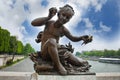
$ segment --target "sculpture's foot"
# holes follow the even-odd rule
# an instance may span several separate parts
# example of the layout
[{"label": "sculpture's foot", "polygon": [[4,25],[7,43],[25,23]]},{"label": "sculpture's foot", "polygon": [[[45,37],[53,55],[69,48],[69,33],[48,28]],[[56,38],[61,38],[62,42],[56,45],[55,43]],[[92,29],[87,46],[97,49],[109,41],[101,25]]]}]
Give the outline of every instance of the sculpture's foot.
[{"label": "sculpture's foot", "polygon": [[62,65],[57,68],[56,66],[55,68],[58,72],[60,75],[67,75],[67,71]]},{"label": "sculpture's foot", "polygon": [[47,71],[49,72],[53,72],[54,69],[53,66],[48,65],[46,64],[47,65],[43,64],[43,65],[34,64],[34,69],[37,73],[42,72],[47,72]]},{"label": "sculpture's foot", "polygon": [[57,72],[61,75],[67,75],[67,71],[66,70],[64,71],[61,70]]}]

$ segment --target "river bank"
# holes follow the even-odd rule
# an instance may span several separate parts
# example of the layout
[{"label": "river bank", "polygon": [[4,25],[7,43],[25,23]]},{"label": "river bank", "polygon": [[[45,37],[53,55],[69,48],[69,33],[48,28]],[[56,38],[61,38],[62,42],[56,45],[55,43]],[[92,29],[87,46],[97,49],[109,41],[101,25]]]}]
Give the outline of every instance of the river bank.
[{"label": "river bank", "polygon": [[118,58],[99,58],[99,62],[108,63],[116,64],[120,64],[120,59]]},{"label": "river bank", "polygon": [[91,56],[87,56],[83,57],[83,56],[79,58],[81,58],[86,60],[90,60],[97,61],[100,59],[98,58],[113,58],[116,59],[114,58],[120,59],[120,58],[114,57],[103,57]]},{"label": "river bank", "polygon": [[89,56],[85,57],[79,57],[85,60],[97,61],[98,61],[100,57],[92,56]]}]

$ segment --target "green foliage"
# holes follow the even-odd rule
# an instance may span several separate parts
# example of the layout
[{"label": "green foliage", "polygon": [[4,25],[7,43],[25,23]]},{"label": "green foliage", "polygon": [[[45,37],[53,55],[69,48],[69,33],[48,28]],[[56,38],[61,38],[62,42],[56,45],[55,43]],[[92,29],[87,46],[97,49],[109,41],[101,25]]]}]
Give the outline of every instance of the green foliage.
[{"label": "green foliage", "polygon": [[18,40],[17,40],[16,36],[10,36],[10,32],[8,30],[4,29],[3,30],[0,26],[0,54],[5,54],[3,53],[11,54],[16,53],[14,54],[23,55],[27,55],[28,53],[35,52],[35,51],[29,43],[28,43],[24,46],[22,42]]},{"label": "green foliage", "polygon": [[104,49],[106,50],[98,50],[86,51],[82,52],[82,55],[80,56],[90,56],[103,57],[116,57],[120,58],[120,49],[116,50],[110,50]]},{"label": "green foliage", "polygon": [[74,55],[79,56],[82,54],[80,52],[75,52],[77,53]]},{"label": "green foliage", "polygon": [[27,55],[30,53],[35,52],[35,51],[31,46],[29,43],[27,43],[24,48],[23,51],[24,54]]},{"label": "green foliage", "polygon": [[7,52],[9,52],[9,47],[10,47],[9,43],[10,37],[10,32],[4,29],[3,30],[0,26],[0,52],[4,52],[2,51]]},{"label": "green foliage", "polygon": [[118,49],[117,53],[116,51],[116,56],[120,56],[120,49]]},{"label": "green foliage", "polygon": [[13,53],[11,52],[16,53],[17,47],[17,40],[16,36],[11,36],[10,39],[10,43],[9,41],[10,45],[10,53]]},{"label": "green foliage", "polygon": [[17,41],[17,54],[21,55],[23,51],[24,46],[22,42],[21,41]]}]

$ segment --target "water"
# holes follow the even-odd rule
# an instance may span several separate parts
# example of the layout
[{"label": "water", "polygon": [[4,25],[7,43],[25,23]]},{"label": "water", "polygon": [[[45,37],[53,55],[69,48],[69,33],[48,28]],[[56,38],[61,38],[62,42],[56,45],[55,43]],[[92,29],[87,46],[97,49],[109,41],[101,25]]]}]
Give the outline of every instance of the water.
[{"label": "water", "polygon": [[103,63],[96,61],[88,61],[90,65],[92,65],[91,69],[89,70],[92,72],[98,72],[96,73],[103,72],[120,72],[120,64],[113,64],[107,63]]}]

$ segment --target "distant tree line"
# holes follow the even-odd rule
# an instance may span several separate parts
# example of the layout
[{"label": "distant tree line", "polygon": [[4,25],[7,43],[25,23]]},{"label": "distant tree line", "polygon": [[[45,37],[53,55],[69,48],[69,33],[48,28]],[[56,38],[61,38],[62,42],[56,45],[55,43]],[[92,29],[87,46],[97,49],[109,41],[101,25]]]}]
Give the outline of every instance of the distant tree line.
[{"label": "distant tree line", "polygon": [[105,49],[103,50],[94,50],[88,51],[84,51],[80,53],[81,52],[76,52],[76,56],[90,56],[103,57],[115,57],[120,58],[120,49],[116,50],[109,50]]},{"label": "distant tree line", "polygon": [[5,29],[2,29],[0,26],[0,54],[12,54],[23,55],[27,55],[28,53],[35,52],[34,48],[32,48],[32,47],[28,42],[26,45],[22,45],[24,44],[20,41],[16,39],[18,38],[15,36],[11,36],[9,31]]}]

